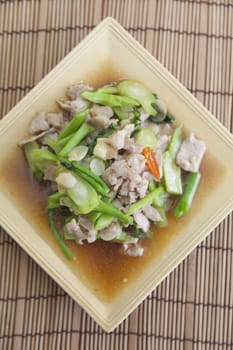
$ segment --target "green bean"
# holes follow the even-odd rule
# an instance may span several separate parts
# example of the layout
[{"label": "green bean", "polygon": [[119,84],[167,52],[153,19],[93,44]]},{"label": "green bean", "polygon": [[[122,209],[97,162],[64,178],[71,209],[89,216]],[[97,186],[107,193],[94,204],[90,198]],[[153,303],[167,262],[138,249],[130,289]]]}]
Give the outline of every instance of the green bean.
[{"label": "green bean", "polygon": [[199,172],[192,172],[194,173],[189,173],[189,174],[185,180],[185,184],[186,184],[184,192],[182,196],[178,202],[177,203],[173,211],[174,216],[178,218],[185,214],[187,214],[191,206],[200,181],[201,175]]},{"label": "green bean", "polygon": [[112,204],[111,203],[107,203],[101,200],[100,201],[100,202],[96,209],[97,210],[101,212],[117,218],[124,222],[128,224],[131,224],[133,220],[132,221],[132,217],[127,215]]},{"label": "green bean", "polygon": [[129,207],[127,213],[129,215],[130,215],[136,212],[141,209],[147,204],[152,202],[156,197],[160,196],[162,191],[163,191],[162,187],[158,187],[160,188],[157,188],[148,194],[143,198],[139,200],[130,206]]},{"label": "green bean", "polygon": [[58,230],[55,224],[54,219],[54,211],[51,209],[49,209],[48,212],[48,220],[49,226],[59,246],[65,255],[68,259],[72,259],[74,258],[73,254],[69,248],[65,243],[60,235]]},{"label": "green bean", "polygon": [[94,130],[90,125],[86,124],[82,124],[82,125],[73,135],[68,141],[67,143],[60,152],[59,155],[63,157],[68,155],[72,150],[75,147],[91,132]]},{"label": "green bean", "polygon": [[86,108],[88,109],[83,110],[75,115],[69,123],[60,133],[58,137],[58,140],[61,140],[66,137],[69,136],[75,132],[76,132],[86,119],[87,116],[90,110],[90,109]]}]

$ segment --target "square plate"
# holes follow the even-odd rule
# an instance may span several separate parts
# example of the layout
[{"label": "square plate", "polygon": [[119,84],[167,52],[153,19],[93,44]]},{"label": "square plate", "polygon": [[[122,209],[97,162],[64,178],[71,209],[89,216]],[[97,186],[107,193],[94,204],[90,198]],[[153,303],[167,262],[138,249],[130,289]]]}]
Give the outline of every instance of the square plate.
[{"label": "square plate", "polygon": [[[107,331],[111,331],[130,314],[135,307],[182,261],[231,210],[233,202],[232,181],[233,177],[232,158],[233,142],[231,134],[152,56],[112,18],[107,18],[99,25],[40,82],[35,88],[16,105],[0,123],[0,222],[3,227],[34,260],[75,300]],[[43,110],[54,110],[56,100],[60,97],[64,96],[67,86],[83,80],[90,83],[98,84],[123,78],[141,81],[164,99],[169,109],[177,118],[183,124],[205,141],[208,150],[204,160],[203,177],[202,182],[189,217],[174,223],[176,230],[176,235],[172,234],[173,226],[164,234],[163,239],[167,240],[165,247],[161,250],[159,239],[155,240],[155,245],[160,252],[154,253],[148,249],[148,258],[142,258],[143,264],[131,261],[130,269],[134,271],[134,278],[117,289],[116,294],[108,298],[102,297],[87,276],[78,268],[74,268],[64,259],[52,238],[45,239],[44,232],[49,229],[40,221],[36,220],[37,213],[30,201],[30,186],[27,193],[23,193],[25,200],[20,199],[20,188],[5,171],[6,168],[12,173],[16,171],[8,161],[15,154],[20,157],[19,150],[17,143],[26,135],[28,126],[33,115],[37,112]],[[110,278],[105,284],[111,284]],[[140,264],[143,268],[137,269]],[[128,270],[126,265],[124,272]]]}]

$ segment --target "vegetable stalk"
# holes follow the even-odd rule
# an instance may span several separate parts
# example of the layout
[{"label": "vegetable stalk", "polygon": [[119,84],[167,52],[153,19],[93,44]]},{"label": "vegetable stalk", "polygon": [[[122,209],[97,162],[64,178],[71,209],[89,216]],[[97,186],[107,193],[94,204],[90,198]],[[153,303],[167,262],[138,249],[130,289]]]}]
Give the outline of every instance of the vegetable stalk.
[{"label": "vegetable stalk", "polygon": [[185,181],[186,186],[183,194],[179,201],[177,203],[173,211],[174,216],[177,218],[181,217],[182,215],[187,214],[191,206],[200,181],[201,175],[199,172],[192,172],[194,173],[189,173]]},{"label": "vegetable stalk", "polygon": [[132,217],[131,217],[128,215],[127,215],[112,204],[110,203],[105,202],[101,200],[100,201],[100,202],[96,209],[96,210],[109,215],[117,218],[123,222],[129,224],[133,223],[132,222]]},{"label": "vegetable stalk", "polygon": [[81,125],[82,125],[86,118],[90,110],[88,108],[84,110],[83,110],[75,115],[69,123],[60,133],[58,137],[58,140],[61,140],[77,131]]},{"label": "vegetable stalk", "polygon": [[109,192],[109,188],[107,184],[100,177],[96,175],[90,170],[84,166],[80,165],[77,161],[67,162],[69,161],[61,161],[62,165],[71,170],[86,181],[99,193],[103,195],[105,195]]},{"label": "vegetable stalk", "polygon": [[67,156],[72,150],[75,147],[91,132],[94,130],[90,125],[86,124],[82,124],[82,125],[73,135],[62,149],[59,154],[62,157]]},{"label": "vegetable stalk", "polygon": [[48,220],[49,226],[59,246],[65,255],[68,259],[72,259],[74,258],[73,254],[69,248],[65,243],[60,235],[58,230],[55,224],[54,217],[54,211],[51,209],[49,209],[48,212]]},{"label": "vegetable stalk", "polygon": [[164,188],[161,187],[157,188],[148,194],[143,198],[132,204],[128,209],[127,214],[130,215],[136,212],[141,209],[147,204],[152,203],[152,202],[156,197],[160,196],[163,191],[163,189]]}]

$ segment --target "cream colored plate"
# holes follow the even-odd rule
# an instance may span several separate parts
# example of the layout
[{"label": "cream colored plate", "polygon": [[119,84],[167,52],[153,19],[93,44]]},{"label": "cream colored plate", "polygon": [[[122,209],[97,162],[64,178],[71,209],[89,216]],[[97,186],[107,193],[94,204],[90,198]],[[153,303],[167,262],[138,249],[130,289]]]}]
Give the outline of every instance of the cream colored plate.
[{"label": "cream colored plate", "polygon": [[33,115],[39,110],[53,110],[55,105],[54,101],[65,95],[66,88],[73,83],[83,80],[97,83],[110,78],[130,78],[142,82],[164,98],[171,112],[189,129],[194,131],[201,139],[205,140],[208,151],[207,159],[212,165],[211,171],[206,176],[206,181],[198,196],[191,218],[180,225],[179,232],[154,262],[149,264],[145,271],[127,287],[109,302],[98,297],[79,274],[74,272],[58,252],[52,243],[43,239],[39,226],[35,224],[29,213],[25,213],[22,207],[16,204],[14,192],[6,179],[0,177],[0,223],[6,230],[39,265],[107,331],[114,329],[191,251],[232,209],[233,197],[232,188],[233,170],[232,166],[233,144],[232,136],[177,80],[137,42],[112,18],[107,18],[51,71],[0,123],[0,163],[1,169],[10,155],[16,151],[18,141],[26,135],[29,123]]}]

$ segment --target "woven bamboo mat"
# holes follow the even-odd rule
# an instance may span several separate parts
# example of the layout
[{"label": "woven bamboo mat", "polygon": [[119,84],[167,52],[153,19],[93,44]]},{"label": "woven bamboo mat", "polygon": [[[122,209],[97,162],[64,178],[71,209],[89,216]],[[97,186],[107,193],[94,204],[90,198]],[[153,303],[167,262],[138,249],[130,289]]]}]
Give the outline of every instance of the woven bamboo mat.
[{"label": "woven bamboo mat", "polygon": [[[65,292],[42,271],[4,231],[0,231],[0,350],[21,349],[93,349],[97,350],[172,349],[233,349],[233,227],[232,216],[228,216],[210,235],[204,242],[199,245],[116,330],[109,334],[105,333]],[[231,131],[233,126],[232,108],[233,104],[233,0],[221,0],[79,0],[0,0],[0,118],[5,114],[58,62],[105,17],[110,15],[114,17],[167,68]]]}]

